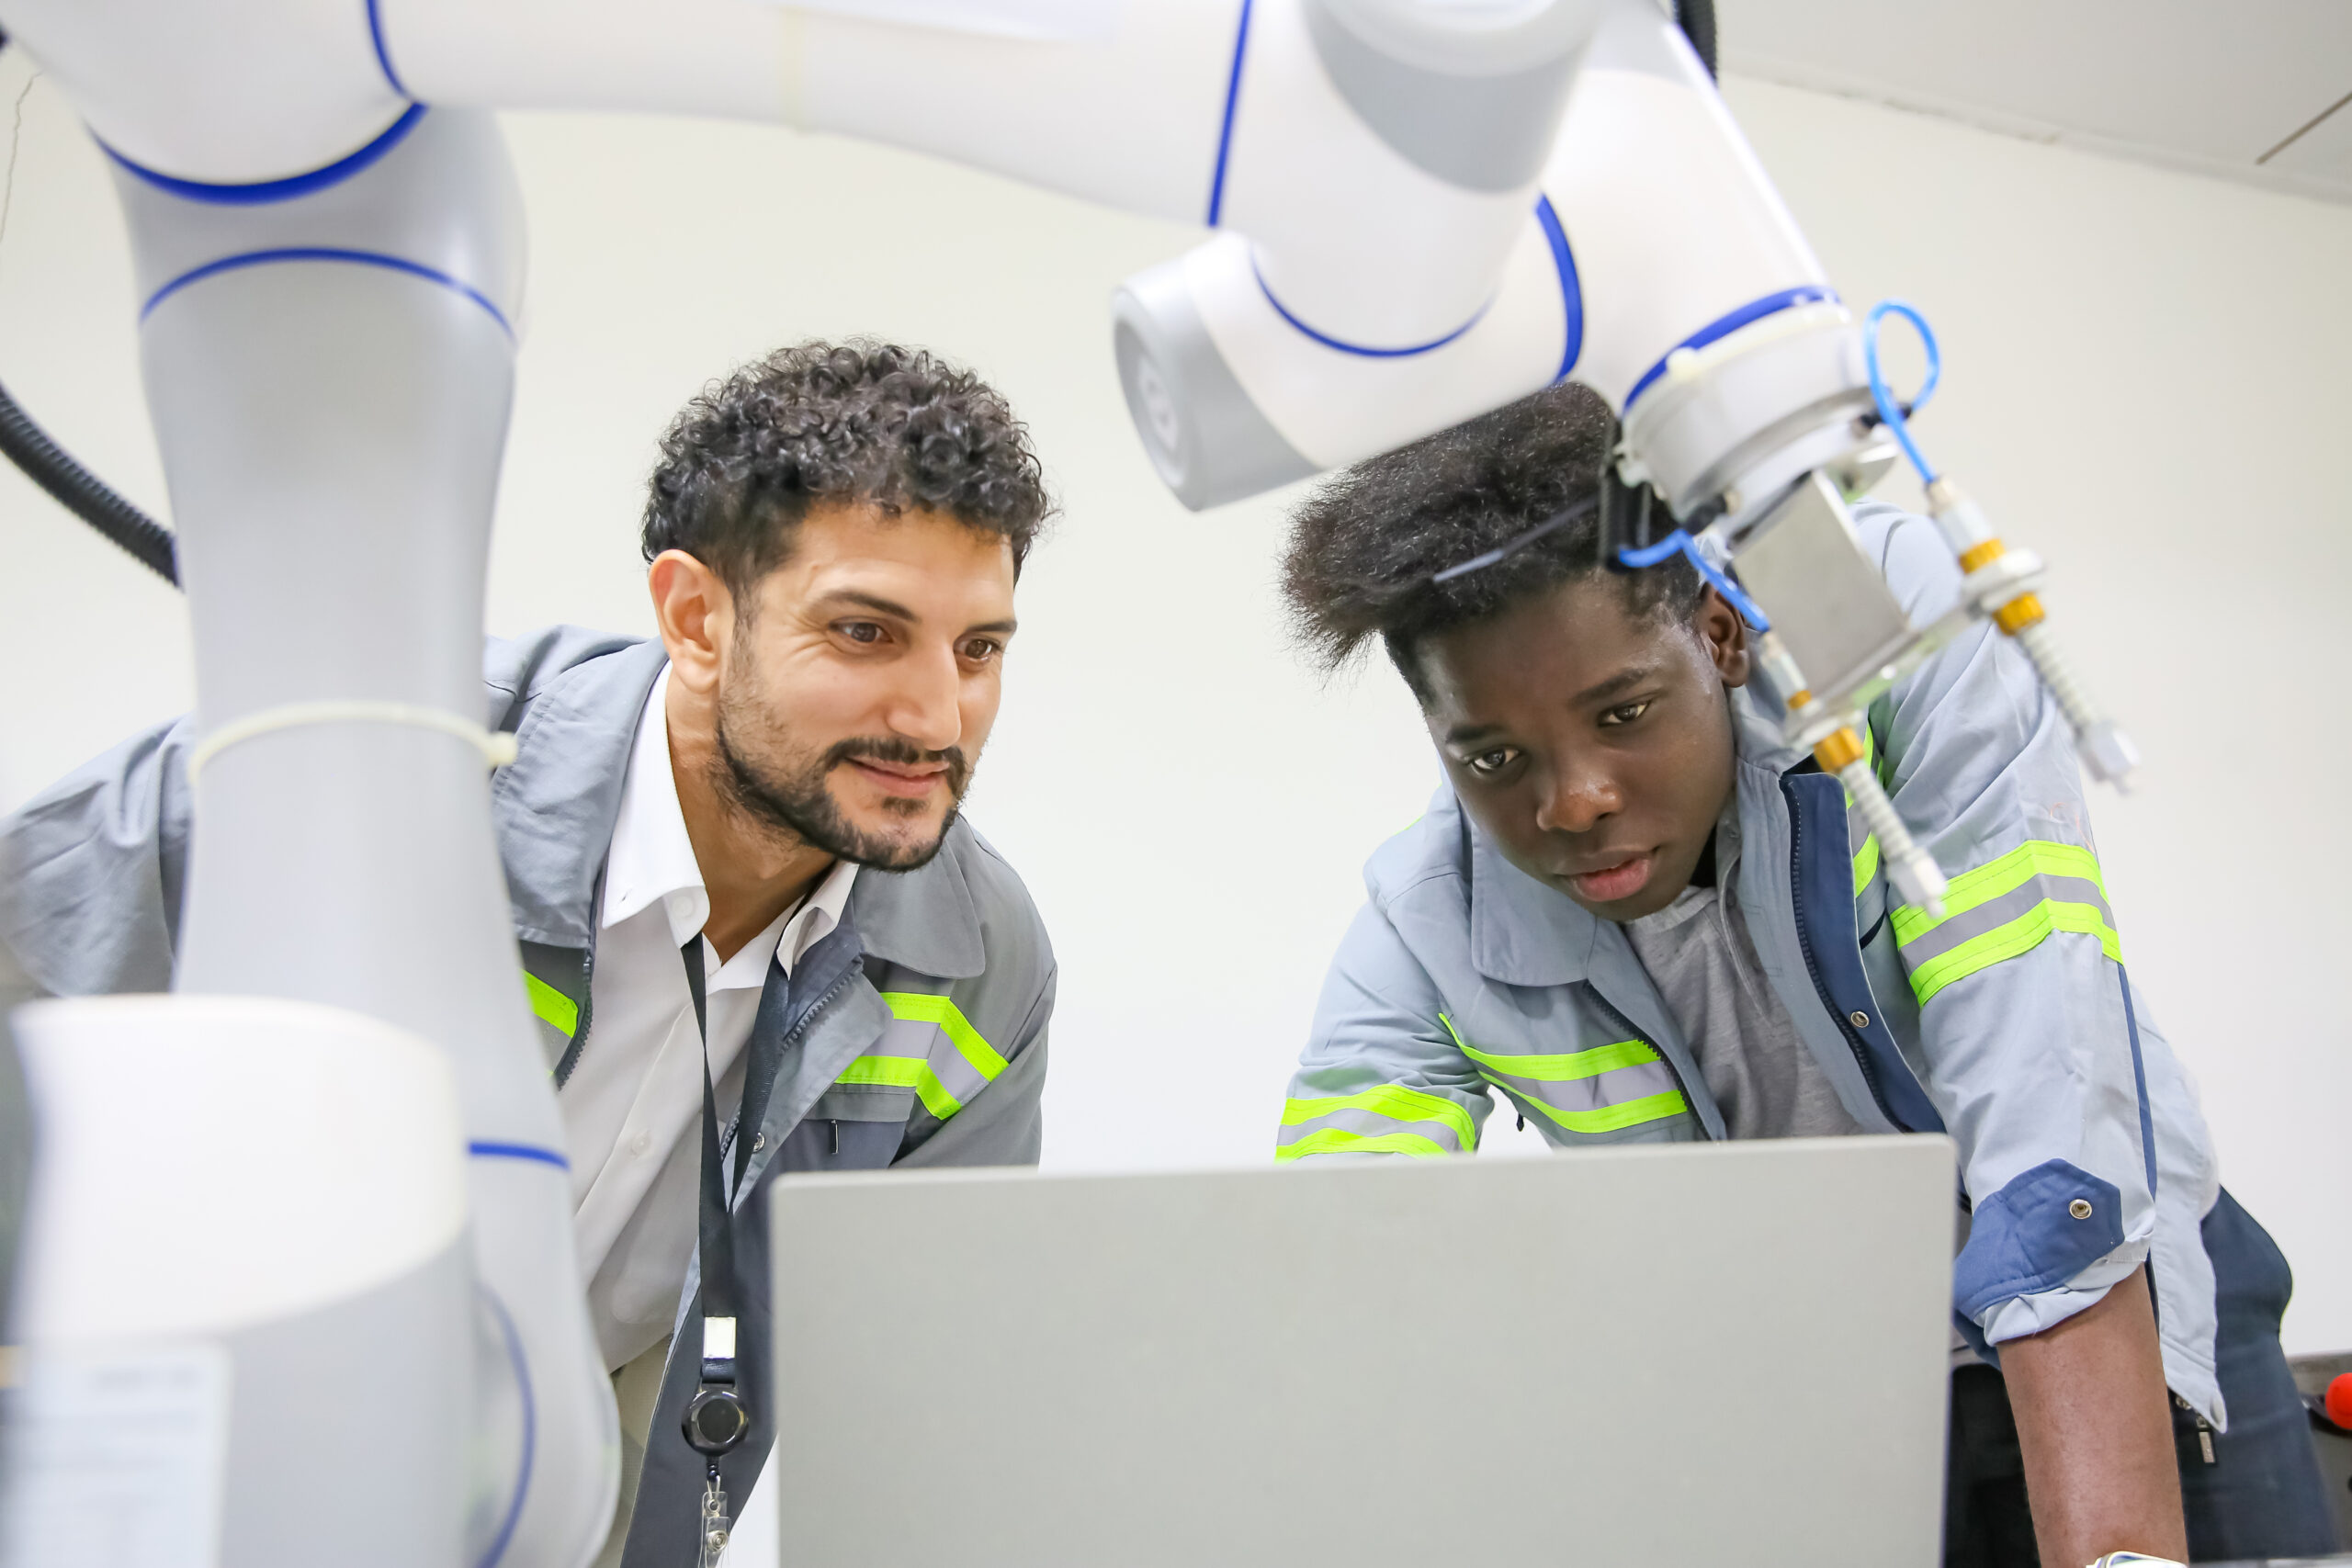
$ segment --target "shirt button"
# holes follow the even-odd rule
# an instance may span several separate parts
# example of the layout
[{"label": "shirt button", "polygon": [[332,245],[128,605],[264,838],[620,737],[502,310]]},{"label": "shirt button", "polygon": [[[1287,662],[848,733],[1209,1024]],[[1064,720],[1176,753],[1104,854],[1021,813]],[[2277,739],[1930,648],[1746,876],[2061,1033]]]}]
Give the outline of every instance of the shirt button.
[{"label": "shirt button", "polygon": [[753,1153],[763,1150],[767,1144],[767,1140],[763,1133],[755,1136],[752,1145]]},{"label": "shirt button", "polygon": [[1856,1028],[1867,1028],[1871,1021],[1870,1017],[1865,1011],[1856,1010],[1849,1014],[1849,1021]]},{"label": "shirt button", "polygon": [[2068,1212],[2073,1218],[2078,1221],[2089,1218],[2093,1213],[2093,1205],[2086,1200],[2078,1197],[2071,1201],[2068,1206]]},{"label": "shirt button", "polygon": [[630,1139],[629,1147],[632,1154],[642,1156],[650,1148],[650,1139],[649,1132],[640,1131]]}]

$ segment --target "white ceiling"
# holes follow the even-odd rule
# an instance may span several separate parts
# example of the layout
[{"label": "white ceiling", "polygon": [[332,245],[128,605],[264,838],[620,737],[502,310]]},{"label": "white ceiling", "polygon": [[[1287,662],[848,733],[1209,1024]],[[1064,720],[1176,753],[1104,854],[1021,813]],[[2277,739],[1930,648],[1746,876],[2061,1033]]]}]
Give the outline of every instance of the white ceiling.
[{"label": "white ceiling", "polygon": [[2352,0],[1716,0],[1722,65],[1726,71],[1947,116],[1994,130],[2352,203]]}]

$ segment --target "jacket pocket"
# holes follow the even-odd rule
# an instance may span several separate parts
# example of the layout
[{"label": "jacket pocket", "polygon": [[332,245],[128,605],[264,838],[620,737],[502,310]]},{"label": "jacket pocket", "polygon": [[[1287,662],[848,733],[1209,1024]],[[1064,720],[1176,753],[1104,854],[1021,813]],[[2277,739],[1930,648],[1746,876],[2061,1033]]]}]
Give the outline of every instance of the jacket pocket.
[{"label": "jacket pocket", "polygon": [[836,1084],[826,1090],[806,1114],[805,1122],[906,1122],[912,1114],[918,1099],[913,1089],[888,1085]]},{"label": "jacket pocket", "polygon": [[905,1137],[906,1124],[917,1109],[917,1094],[913,1089],[889,1085],[836,1084],[822,1094],[787,1137],[776,1161],[781,1173],[886,1168],[895,1162]]}]

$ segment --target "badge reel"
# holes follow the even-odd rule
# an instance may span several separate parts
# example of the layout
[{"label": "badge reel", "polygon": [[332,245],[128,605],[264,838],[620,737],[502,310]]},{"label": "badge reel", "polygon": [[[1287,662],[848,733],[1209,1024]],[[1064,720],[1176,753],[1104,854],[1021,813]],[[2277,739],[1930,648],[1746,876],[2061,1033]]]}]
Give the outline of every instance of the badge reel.
[{"label": "badge reel", "polygon": [[718,1568],[732,1533],[729,1497],[722,1483],[719,1459],[738,1447],[751,1428],[752,1417],[739,1385],[732,1238],[718,1122],[707,1048],[707,1018],[702,937],[697,932],[681,949],[698,1031],[704,1041],[702,1146],[699,1204],[699,1257],[703,1269],[702,1311],[703,1338],[699,1384],[681,1420],[684,1441],[706,1460],[707,1481],[698,1531],[697,1568]]},{"label": "badge reel", "polygon": [[739,1446],[750,1427],[750,1415],[736,1386],[735,1321],[734,1317],[705,1317],[700,1386],[689,1403],[681,1424],[685,1441],[707,1461],[707,1484],[702,1506],[697,1568],[718,1568],[730,1536],[729,1500],[721,1482],[718,1459]]}]

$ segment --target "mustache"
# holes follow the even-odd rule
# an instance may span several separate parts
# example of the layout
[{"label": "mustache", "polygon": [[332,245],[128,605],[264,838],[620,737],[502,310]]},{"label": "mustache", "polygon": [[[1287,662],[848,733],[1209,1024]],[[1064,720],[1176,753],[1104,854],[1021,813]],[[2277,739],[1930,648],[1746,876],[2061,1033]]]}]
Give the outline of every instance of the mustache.
[{"label": "mustache", "polygon": [[952,795],[960,798],[970,773],[969,760],[959,746],[935,750],[920,748],[899,737],[853,738],[829,746],[822,758],[825,770],[852,760],[865,760],[902,766],[916,766],[944,762],[946,766],[946,779]]}]

